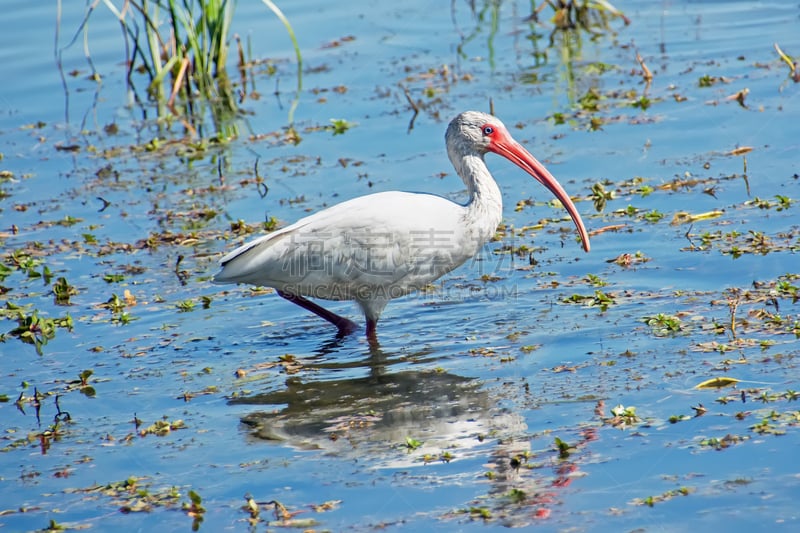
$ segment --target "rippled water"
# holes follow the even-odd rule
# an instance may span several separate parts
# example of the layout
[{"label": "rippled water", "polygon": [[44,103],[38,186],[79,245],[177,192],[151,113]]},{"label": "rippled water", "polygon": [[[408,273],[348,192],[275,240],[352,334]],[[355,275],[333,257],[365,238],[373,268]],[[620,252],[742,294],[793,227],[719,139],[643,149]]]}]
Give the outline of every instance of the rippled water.
[{"label": "rippled water", "polygon": [[[545,529],[684,531],[723,524],[731,530],[797,527],[797,303],[798,89],[772,45],[799,56],[798,5],[786,2],[618,2],[632,24],[612,23],[616,34],[557,36],[549,49],[546,26],[526,22],[531,7],[523,2],[491,3],[363,3],[353,6],[307,1],[282,6],[301,43],[306,69],[295,117],[303,141],[295,147],[266,134],[284,129],[295,86],[291,44],[280,26],[259,3],[239,3],[234,27],[257,57],[274,61],[275,75],[258,69],[236,141],[210,148],[191,161],[180,143],[150,153],[131,150],[155,137],[181,138],[180,126],[159,130],[125,90],[119,27],[99,6],[87,41],[103,83],[91,81],[81,42],[62,50],[66,92],[53,53],[70,41],[83,11],[65,5],[58,47],[54,48],[55,7],[16,1],[2,23],[7,44],[0,51],[9,79],[0,90],[0,168],[11,173],[0,181],[5,303],[30,306],[46,317],[72,316],[74,330],[59,329],[40,354],[11,334],[18,322],[3,320],[2,364],[0,521],[9,531],[43,529],[52,521],[72,527],[185,530],[191,526],[189,490],[202,497],[202,530],[247,529],[246,493],[261,505],[255,528],[284,526],[328,530],[418,527],[451,531],[534,524]],[[587,256],[571,237],[571,224],[530,178],[497,157],[486,158],[504,193],[506,234],[470,263],[442,279],[434,292],[392,301],[379,326],[380,348],[372,347],[359,335],[337,341],[327,324],[276,296],[209,284],[220,256],[242,241],[229,228],[239,218],[253,225],[273,215],[283,224],[340,200],[380,190],[417,190],[464,198],[444,152],[443,135],[447,121],[461,109],[488,109],[490,98],[496,112],[577,200],[594,240]],[[54,305],[50,287],[62,275],[77,289],[69,307]],[[55,275],[47,283],[17,265],[20,249]],[[719,375],[742,380],[735,388],[696,390],[695,385]],[[334,118],[355,123],[343,136],[317,130]],[[174,423],[168,435],[142,434],[159,419]],[[425,105],[409,130],[412,115],[403,88]],[[592,202],[592,186],[615,192],[603,207]],[[114,294],[123,299],[127,322],[105,305]],[[637,50],[655,75],[649,88],[641,78]],[[595,113],[578,110],[591,90],[599,97]],[[332,309],[362,321],[354,304],[331,304]],[[718,210],[717,216],[680,224],[680,212],[696,215]],[[275,500],[295,515],[287,523],[274,516]],[[266,197],[252,180],[255,163],[269,188]],[[617,405],[635,408],[636,419],[612,416]],[[94,395],[74,380],[88,368]],[[500,253],[507,245],[530,248],[519,255]],[[645,96],[651,104],[646,110],[630,105]],[[747,88],[742,105],[730,97]],[[613,262],[631,253],[633,264]]]}]

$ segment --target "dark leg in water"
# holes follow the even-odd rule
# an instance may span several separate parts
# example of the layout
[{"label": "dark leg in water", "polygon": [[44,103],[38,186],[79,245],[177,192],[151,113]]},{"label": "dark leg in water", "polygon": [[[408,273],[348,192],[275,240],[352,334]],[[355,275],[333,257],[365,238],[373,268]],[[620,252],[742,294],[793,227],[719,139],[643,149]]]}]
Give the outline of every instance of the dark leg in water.
[{"label": "dark leg in water", "polygon": [[366,325],[366,335],[369,342],[376,345],[378,344],[377,334],[376,330],[377,324],[377,320],[373,320],[368,318]]},{"label": "dark leg in water", "polygon": [[353,333],[358,330],[358,325],[346,318],[340,316],[305,298],[301,296],[288,293],[278,290],[279,295],[289,301],[296,304],[305,309],[328,321],[338,328],[340,335],[348,335]]}]

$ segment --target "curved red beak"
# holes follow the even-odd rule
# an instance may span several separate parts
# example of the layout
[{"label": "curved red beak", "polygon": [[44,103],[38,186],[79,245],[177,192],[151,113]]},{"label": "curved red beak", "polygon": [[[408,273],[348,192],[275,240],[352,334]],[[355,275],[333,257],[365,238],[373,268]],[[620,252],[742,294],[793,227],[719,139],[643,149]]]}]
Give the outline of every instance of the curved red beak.
[{"label": "curved red beak", "polygon": [[490,144],[488,149],[493,152],[506,158],[528,173],[551,192],[565,207],[576,226],[585,251],[590,252],[590,245],[588,233],[578,212],[576,207],[567,193],[560,184],[540,162],[506,132],[503,136],[495,139]]}]

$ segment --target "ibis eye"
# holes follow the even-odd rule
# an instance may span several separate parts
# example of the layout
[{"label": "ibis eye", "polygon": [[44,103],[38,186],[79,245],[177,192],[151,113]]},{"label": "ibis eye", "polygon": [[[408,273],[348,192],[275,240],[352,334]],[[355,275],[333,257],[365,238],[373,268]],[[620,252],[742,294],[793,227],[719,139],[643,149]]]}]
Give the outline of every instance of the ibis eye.
[{"label": "ibis eye", "polygon": [[493,134],[494,132],[494,128],[491,126],[488,125],[483,127],[483,133],[485,136],[489,136]]}]

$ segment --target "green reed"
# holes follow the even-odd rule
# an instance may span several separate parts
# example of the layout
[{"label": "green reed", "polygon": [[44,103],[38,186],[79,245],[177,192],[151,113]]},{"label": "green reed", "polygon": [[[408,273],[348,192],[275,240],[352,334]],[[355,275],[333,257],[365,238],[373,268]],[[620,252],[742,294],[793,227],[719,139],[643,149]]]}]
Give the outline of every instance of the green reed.
[{"label": "green reed", "polygon": [[[128,85],[137,100],[141,102],[137,90],[143,75],[146,81],[147,98],[157,105],[159,118],[179,119],[194,136],[205,136],[197,129],[202,127],[204,113],[209,110],[214,123],[217,136],[228,137],[236,134],[235,120],[238,114],[238,102],[244,93],[249,68],[240,41],[236,38],[238,65],[241,81],[240,94],[236,94],[227,72],[231,44],[231,26],[237,0],[97,0],[88,9],[82,27],[85,31],[90,17],[99,1],[115,16],[120,24],[125,44]],[[298,66],[297,94],[302,88],[301,52],[291,25],[276,4],[270,0],[261,0],[271,13],[284,25],[293,44]],[[293,120],[294,105],[289,113],[289,123]]]}]

